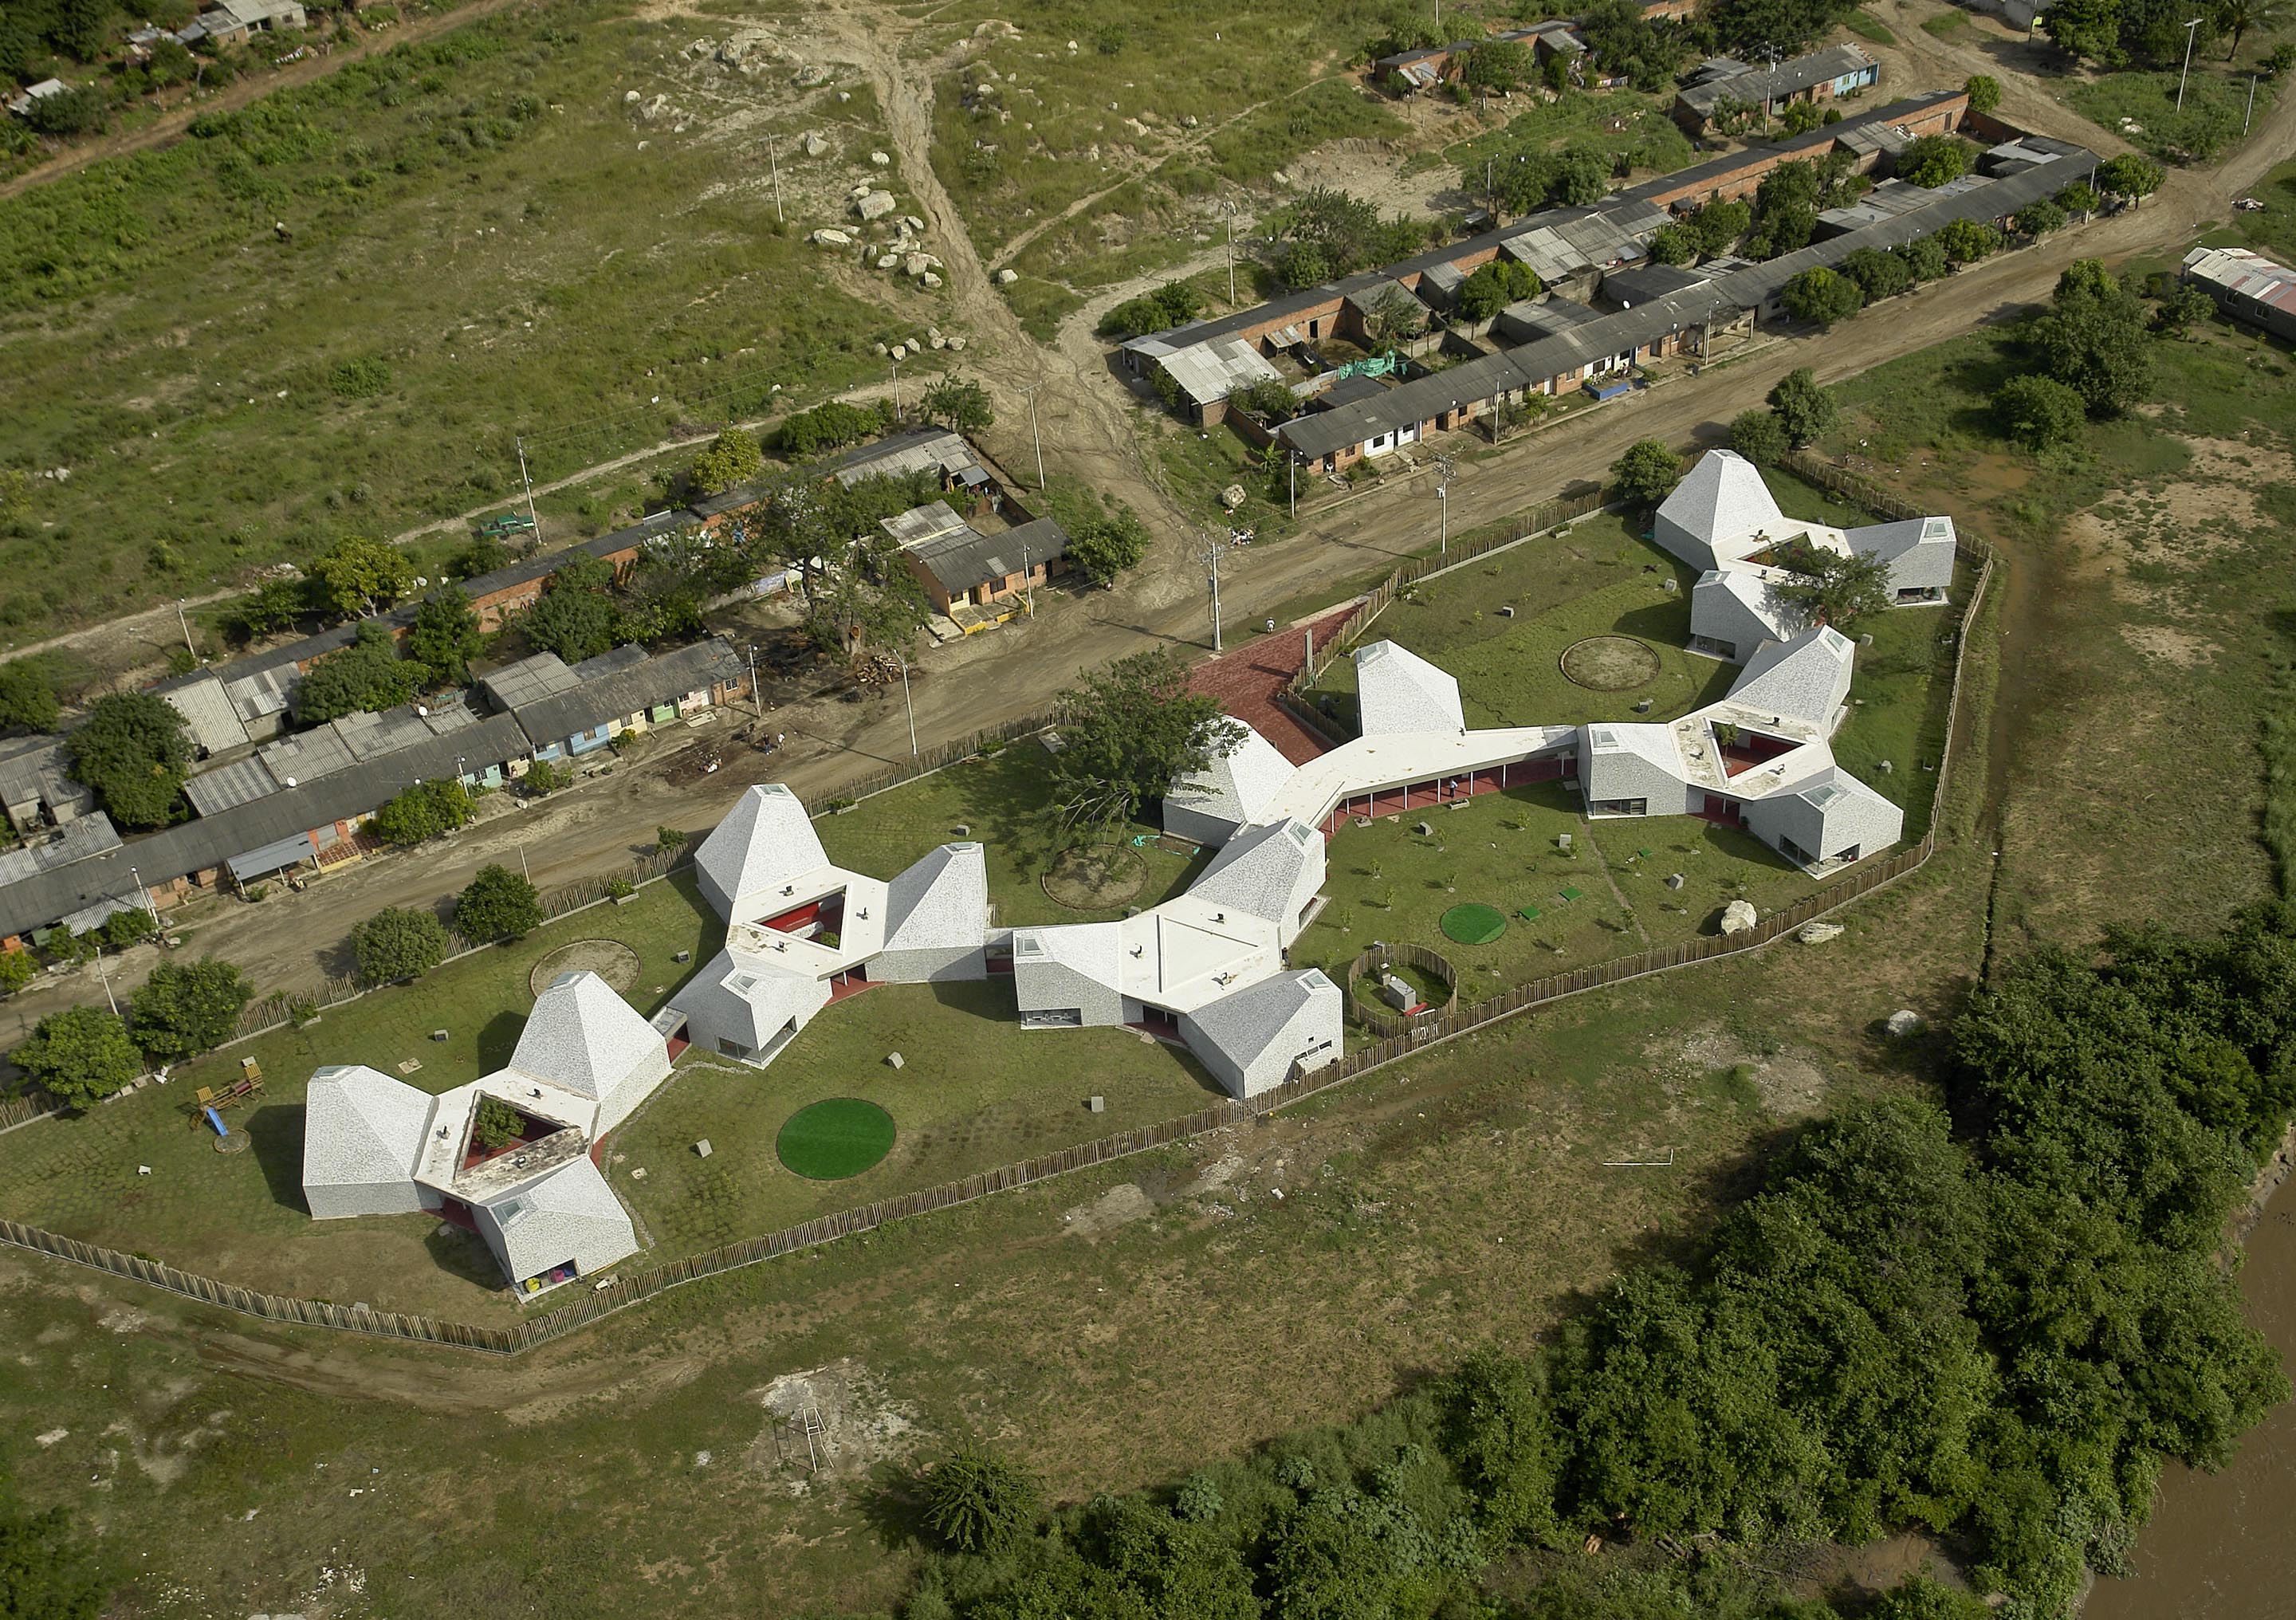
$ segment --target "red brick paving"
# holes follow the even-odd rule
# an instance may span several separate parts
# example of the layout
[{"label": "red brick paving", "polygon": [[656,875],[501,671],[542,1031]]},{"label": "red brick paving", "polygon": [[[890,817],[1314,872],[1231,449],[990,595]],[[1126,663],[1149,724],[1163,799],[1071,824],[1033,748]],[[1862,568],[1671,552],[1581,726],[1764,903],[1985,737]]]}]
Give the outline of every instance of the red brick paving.
[{"label": "red brick paving", "polygon": [[1251,643],[1199,664],[1190,681],[1194,689],[1220,698],[1229,714],[1252,726],[1293,764],[1305,764],[1327,751],[1327,744],[1276,705],[1274,695],[1293,677],[1305,661],[1307,635],[1312,634],[1320,650],[1356,606],[1351,603],[1334,609],[1309,623],[1256,634]]}]

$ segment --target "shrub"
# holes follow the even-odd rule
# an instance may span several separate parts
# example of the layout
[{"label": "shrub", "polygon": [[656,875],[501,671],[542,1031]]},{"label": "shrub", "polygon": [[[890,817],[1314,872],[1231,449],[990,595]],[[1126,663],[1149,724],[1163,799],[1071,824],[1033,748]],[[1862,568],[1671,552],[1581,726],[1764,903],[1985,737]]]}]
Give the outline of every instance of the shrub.
[{"label": "shrub", "polygon": [[131,998],[135,1038],[144,1051],[156,1060],[169,1060],[192,1057],[218,1046],[232,1035],[241,1014],[252,997],[252,991],[235,965],[212,959],[188,964],[169,961],[160,962]]},{"label": "shrub", "polygon": [[496,863],[482,867],[456,899],[454,926],[472,942],[482,942],[522,936],[543,921],[536,887],[521,874]]},{"label": "shrub", "polygon": [[445,960],[450,943],[447,930],[435,915],[427,911],[391,908],[378,912],[359,924],[352,934],[353,954],[359,977],[370,985],[387,984],[419,977]]},{"label": "shrub", "polygon": [[121,1019],[108,1010],[80,1005],[40,1019],[30,1037],[12,1051],[12,1060],[29,1080],[68,1105],[84,1108],[119,1091],[144,1072],[142,1059]]},{"label": "shrub", "polygon": [[380,358],[364,357],[344,361],[334,367],[329,377],[330,386],[339,397],[348,399],[362,399],[378,397],[389,388],[391,373],[388,364]]},{"label": "shrub", "polygon": [[1980,115],[1992,112],[1999,106],[2002,95],[2002,87],[1997,78],[1988,75],[1978,74],[1967,78],[1964,86],[1971,111]]},{"label": "shrub", "polygon": [[2011,378],[1996,392],[1991,405],[1997,424],[2004,435],[2037,452],[2070,442],[2078,438],[2086,416],[2086,405],[2079,391],[2051,377],[2030,373]]},{"label": "shrub", "polygon": [[496,1097],[482,1094],[474,1111],[472,1130],[472,1139],[480,1149],[490,1152],[501,1150],[522,1136],[524,1120],[516,1109]]},{"label": "shrub", "polygon": [[1826,327],[1855,315],[1864,306],[1866,294],[1857,281],[1825,266],[1816,266],[1795,274],[1782,290],[1780,303],[1794,318]]},{"label": "shrub", "polygon": [[1742,457],[1759,465],[1774,465],[1783,460],[1790,448],[1785,430],[1772,412],[1751,408],[1735,416],[1729,426],[1732,446]]},{"label": "shrub", "polygon": [[1007,1545],[1033,1526],[1037,1514],[1037,1488],[1032,1477],[1018,1464],[973,1442],[962,1443],[931,1466],[923,1481],[925,1521],[936,1536],[950,1550],[969,1554],[991,1551]]}]

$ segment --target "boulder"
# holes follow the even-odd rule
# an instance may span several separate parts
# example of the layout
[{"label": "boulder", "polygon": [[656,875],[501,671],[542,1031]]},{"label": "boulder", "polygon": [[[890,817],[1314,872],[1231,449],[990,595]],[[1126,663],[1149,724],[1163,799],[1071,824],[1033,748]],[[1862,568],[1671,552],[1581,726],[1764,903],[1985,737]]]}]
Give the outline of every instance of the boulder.
[{"label": "boulder", "polygon": [[906,343],[897,343],[892,346],[890,352],[890,358],[897,361],[901,358],[907,357],[910,351]]},{"label": "boulder", "polygon": [[626,92],[623,100],[626,104],[636,104],[642,101],[643,97],[639,91],[634,89]]},{"label": "boulder", "polygon": [[1900,1039],[1909,1038],[1920,1033],[1925,1026],[1925,1020],[1915,1011],[1901,1009],[1890,1016],[1885,1021],[1885,1027],[1890,1036]]},{"label": "boulder", "polygon": [[1720,932],[1726,936],[1753,929],[1759,920],[1755,907],[1748,901],[1739,899],[1731,901],[1724,909],[1720,922]]},{"label": "boulder", "polygon": [[1011,285],[1018,281],[1019,275],[1017,272],[1008,267],[996,270],[995,279],[999,285]]},{"label": "boulder", "polygon": [[849,191],[849,197],[857,200],[870,194],[875,188],[866,181],[855,184]]},{"label": "boulder", "polygon": [[819,158],[829,151],[829,143],[818,132],[809,132],[803,137],[801,144],[804,152],[808,157]]},{"label": "boulder", "polygon": [[874,352],[878,356],[882,357],[888,356],[890,352],[889,346],[881,340],[874,343]]},{"label": "boulder", "polygon": [[940,290],[944,284],[943,279],[939,275],[931,272],[926,272],[920,277],[920,284],[925,290],[932,291]]},{"label": "boulder", "polygon": [[898,268],[900,263],[899,255],[893,253],[887,253],[878,257],[874,261],[877,268],[890,271]]},{"label": "boulder", "polygon": [[1221,501],[1224,508],[1231,512],[1242,505],[1247,497],[1247,493],[1241,484],[1232,484],[1224,488],[1221,494]]},{"label": "boulder", "polygon": [[892,193],[881,190],[873,190],[856,199],[854,206],[857,212],[864,221],[874,221],[891,212],[896,205]]},{"label": "boulder", "polygon": [[840,247],[850,246],[854,241],[850,233],[841,229],[824,227],[811,233],[808,240],[817,245]]},{"label": "boulder", "polygon": [[888,154],[882,151],[873,151],[869,155],[869,161],[874,167],[882,168],[890,166],[890,160]]},{"label": "boulder", "polygon": [[955,352],[963,352],[966,347],[967,340],[964,336],[960,335],[949,338],[947,341],[949,349]]},{"label": "boulder", "polygon": [[902,267],[905,274],[920,276],[933,266],[929,257],[920,252],[911,252],[906,256],[902,262]]},{"label": "boulder", "polygon": [[1846,930],[1842,924],[1825,921],[1812,921],[1796,932],[1798,941],[1807,945],[1822,944],[1841,937]]}]

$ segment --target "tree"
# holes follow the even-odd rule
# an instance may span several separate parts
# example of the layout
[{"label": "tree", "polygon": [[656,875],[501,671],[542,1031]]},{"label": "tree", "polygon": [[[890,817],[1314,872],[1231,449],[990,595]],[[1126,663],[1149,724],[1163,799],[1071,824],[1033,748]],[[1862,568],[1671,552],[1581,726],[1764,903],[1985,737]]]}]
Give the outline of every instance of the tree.
[{"label": "tree", "polygon": [[1391,283],[1379,289],[1362,317],[1367,344],[1374,348],[1421,336],[1427,328],[1427,308],[1401,286]]},{"label": "tree", "polygon": [[443,961],[450,945],[448,934],[437,917],[429,912],[390,907],[358,923],[352,935],[353,955],[359,977],[369,985],[389,984],[419,977]]},{"label": "tree", "polygon": [[1446,1382],[1439,1397],[1444,1417],[1444,1447],[1456,1462],[1462,1481],[1479,1505],[1486,1529],[1500,1542],[1536,1544],[1559,1530],[1555,1504],[1568,1452],[1549,1403],[1543,1366],[1487,1348],[1471,1353]]},{"label": "tree", "polygon": [[1991,225],[1976,220],[1963,218],[1949,221],[1935,233],[1935,240],[1950,262],[1957,266],[1976,262],[1989,255],[2001,245],[1999,232]]},{"label": "tree", "polygon": [[2028,372],[2007,380],[1995,394],[1991,404],[1995,420],[2002,433],[2029,449],[2038,453],[2077,440],[2086,416],[2086,404],[2081,395],[2070,387],[2048,376]]},{"label": "tree", "polygon": [[2091,416],[2112,417],[2124,413],[2146,397],[2152,384],[2152,358],[2147,315],[2142,299],[2095,259],[2078,260],[2062,274],[2049,310],[2029,323],[2025,337],[2047,374],[2079,392]]},{"label": "tree", "polygon": [[1988,75],[1979,74],[1971,76],[1965,80],[1964,88],[1971,112],[1979,115],[1990,114],[1999,106],[2002,95],[2002,87],[1997,78]]},{"label": "tree", "polygon": [[293,694],[296,716],[306,724],[323,724],[355,712],[378,712],[408,702],[425,683],[429,672],[423,664],[400,658],[393,634],[378,622],[360,622],[351,645],[314,661]]},{"label": "tree", "polygon": [[471,608],[468,596],[457,586],[448,583],[433,588],[419,606],[408,636],[407,651],[410,659],[424,667],[434,683],[464,686],[470,680],[469,661],[481,651],[484,642],[478,615]]},{"label": "tree", "polygon": [[2040,25],[2055,46],[2069,56],[2104,63],[2119,54],[2121,23],[2120,0],[2053,0],[2040,17]]},{"label": "tree", "polygon": [[542,760],[536,760],[529,765],[521,780],[522,786],[529,794],[536,798],[543,797],[569,785],[571,779],[570,771]]},{"label": "tree", "polygon": [[2128,152],[2107,160],[2097,167],[2095,176],[2097,187],[2107,194],[2138,200],[2155,192],[2165,181],[2165,171],[2160,164],[2140,153]]},{"label": "tree", "polygon": [[861,406],[833,400],[787,418],[775,432],[775,443],[783,456],[803,462],[828,450],[859,442],[883,431],[890,421],[890,401],[880,406]]},{"label": "tree", "polygon": [[1538,276],[1527,266],[1503,255],[1477,268],[1462,282],[1455,300],[1460,314],[1471,322],[1485,322],[1510,305],[1536,297],[1542,289]]},{"label": "tree", "polygon": [[65,137],[86,135],[102,130],[108,123],[110,104],[102,92],[94,86],[80,86],[33,101],[23,115],[28,125],[38,134]]},{"label": "tree", "polygon": [[479,578],[506,566],[512,560],[511,551],[499,538],[490,535],[473,535],[449,561],[445,570],[454,577],[466,581]]},{"label": "tree", "polygon": [[1736,415],[1729,425],[1732,447],[1745,459],[1759,465],[1775,465],[1784,459],[1790,447],[1786,433],[1775,412],[1751,408]]},{"label": "tree", "polygon": [[2154,330],[2168,335],[2182,335],[2192,324],[2207,321],[2217,308],[2210,296],[2197,285],[2179,279],[2169,283],[2163,292],[2153,319]]},{"label": "tree", "polygon": [[1794,102],[1788,104],[1779,115],[1783,134],[1790,137],[1804,135],[1819,127],[1824,110],[1814,102]]},{"label": "tree", "polygon": [[921,409],[928,419],[939,421],[953,431],[975,434],[992,427],[995,418],[991,400],[985,386],[955,374],[946,375],[923,391]]},{"label": "tree", "polygon": [[1742,200],[1708,202],[1689,221],[1698,233],[1702,255],[1709,257],[1723,254],[1734,246],[1751,226],[1753,217],[1752,206]]},{"label": "tree", "polygon": [[1917,186],[1933,190],[1969,173],[1972,149],[1969,143],[1949,134],[1917,136],[1897,155],[1896,176]]},{"label": "tree", "polygon": [[1854,316],[1865,306],[1866,295],[1857,280],[1824,266],[1815,266],[1793,275],[1780,292],[1782,307],[1796,319],[1826,327]]},{"label": "tree", "polygon": [[1780,599],[1799,607],[1812,622],[1821,620],[1845,633],[1860,621],[1885,610],[1891,603],[1888,561],[1873,553],[1819,552],[1812,554],[1809,572],[1793,572],[1770,587]]},{"label": "tree", "polygon": [[2296,70],[2296,43],[2283,42],[2263,58],[2262,69],[2267,75],[2276,80],[2285,78],[2292,70]]},{"label": "tree", "polygon": [[2101,205],[2101,200],[2095,191],[2087,183],[2077,181],[2062,188],[2054,198],[2055,202],[2070,215],[2087,216],[2095,212]]},{"label": "tree", "polygon": [[1940,279],[1950,273],[1951,262],[1942,243],[1933,236],[1916,239],[1890,250],[1893,256],[1902,259],[1916,282],[1928,282]]},{"label": "tree", "polygon": [[1890,252],[1861,247],[1845,257],[1841,272],[1858,285],[1869,304],[1903,292],[1914,282],[1914,271],[1902,257]]},{"label": "tree", "polygon": [[1467,53],[1464,80],[1471,89],[1488,92],[1511,90],[1528,82],[1535,66],[1531,47],[1519,41],[1491,40],[1475,45]]},{"label": "tree", "polygon": [[2013,223],[2018,230],[2031,238],[2038,239],[2064,227],[2070,222],[2066,211],[2054,201],[2044,199],[2030,204],[2014,217]]},{"label": "tree", "polygon": [[246,643],[293,627],[309,607],[305,587],[294,580],[282,577],[266,580],[256,590],[234,602],[226,612],[226,630],[235,642]]},{"label": "tree", "polygon": [[155,827],[166,823],[176,807],[191,751],[182,716],[162,699],[148,691],[111,693],[96,700],[85,722],[66,740],[74,778],[88,787],[115,822],[133,827]]},{"label": "tree", "polygon": [[0,995],[10,995],[20,991],[37,974],[38,965],[30,951],[23,948],[0,951]]},{"label": "tree", "polygon": [[12,1053],[12,1060],[29,1080],[68,1105],[84,1108],[120,1090],[144,1072],[143,1060],[121,1019],[106,1010],[78,1005],[40,1019],[29,1038]]},{"label": "tree", "polygon": [[829,481],[794,479],[777,487],[750,527],[755,559],[794,571],[805,634],[818,650],[839,659],[849,658],[865,646],[904,644],[924,622],[927,606],[922,587],[880,520],[933,498],[939,491],[926,479],[886,477],[846,487]]},{"label": "tree", "polygon": [[1620,495],[1632,504],[1653,508],[1666,497],[1681,477],[1681,460],[1663,440],[1645,438],[1634,444],[1611,466],[1611,479]]},{"label": "tree", "polygon": [[32,659],[20,659],[0,665],[0,727],[18,727],[35,732],[53,731],[61,712],[54,684],[43,666]]},{"label": "tree", "polygon": [[1701,246],[1699,233],[1692,225],[1678,220],[1661,226],[1652,238],[1650,246],[1651,256],[1655,262],[1675,266],[1693,264],[1699,258]]},{"label": "tree", "polygon": [[253,992],[236,966],[209,958],[189,965],[170,960],[160,962],[131,998],[134,1037],[144,1052],[156,1060],[168,1061],[189,1058],[214,1049],[231,1036]]},{"label": "tree", "polygon": [[1217,699],[1191,689],[1186,667],[1177,653],[1166,649],[1130,655],[1086,676],[1055,700],[1063,746],[1053,761],[1053,800],[1058,831],[1075,839],[1132,818],[1144,804],[1160,798],[1177,779],[1204,769],[1211,758],[1242,740],[1242,728],[1226,716]]},{"label": "tree", "polygon": [[345,536],[315,558],[307,571],[317,602],[323,610],[345,618],[369,615],[400,600],[412,588],[413,570],[404,557],[389,544],[360,536]]},{"label": "tree", "polygon": [[1035,1526],[1038,1510],[1038,1490],[1034,1477],[1017,1463],[972,1441],[959,1443],[928,1469],[922,1482],[925,1523],[946,1548],[965,1553],[990,1552],[1006,1546]]},{"label": "tree", "polygon": [[688,481],[693,488],[707,493],[718,493],[756,479],[763,470],[764,457],[757,438],[750,431],[730,426],[722,430],[711,444],[696,456],[688,471]]},{"label": "tree", "polygon": [[460,779],[449,778],[420,781],[401,791],[373,813],[373,826],[377,834],[398,847],[412,847],[430,839],[458,830],[474,818],[468,792]]},{"label": "tree", "polygon": [[455,901],[454,925],[466,938],[481,942],[521,936],[538,927],[543,920],[535,886],[524,877],[497,863],[482,867]]},{"label": "tree", "polygon": [[2287,12],[2283,0],[2217,0],[2212,9],[2214,27],[2231,37],[2226,61],[2235,59],[2243,37],[2252,29],[2268,32],[2276,29],[2286,20]]},{"label": "tree", "polygon": [[1599,150],[1587,146],[1574,146],[1561,153],[1554,164],[1549,200],[1560,206],[1586,207],[1601,200],[1608,192],[1614,160]]},{"label": "tree", "polygon": [[1202,312],[1203,301],[1193,283],[1176,280],[1117,305],[1103,316],[1096,329],[1100,336],[1128,339],[1168,330],[1196,319]]},{"label": "tree", "polygon": [[94,1550],[75,1535],[65,1510],[58,1507],[30,1515],[0,1504],[0,1615],[13,1620],[98,1620],[107,1590]]},{"label": "tree", "polygon": [[517,618],[518,627],[531,646],[554,653],[570,666],[609,650],[622,641],[622,614],[607,593],[612,583],[612,567],[587,553],[579,553],[553,573],[537,601]]},{"label": "tree", "polygon": [[1096,584],[1107,585],[1123,572],[1137,565],[1146,555],[1150,539],[1144,524],[1128,510],[1087,516],[1070,528],[1066,555],[1070,562],[1079,568]]},{"label": "tree", "polygon": [[1816,383],[1812,368],[1800,367],[1785,374],[1768,394],[1767,401],[1778,416],[1779,423],[1793,446],[1807,446],[1831,431],[1840,423],[1840,411],[1831,393]]}]

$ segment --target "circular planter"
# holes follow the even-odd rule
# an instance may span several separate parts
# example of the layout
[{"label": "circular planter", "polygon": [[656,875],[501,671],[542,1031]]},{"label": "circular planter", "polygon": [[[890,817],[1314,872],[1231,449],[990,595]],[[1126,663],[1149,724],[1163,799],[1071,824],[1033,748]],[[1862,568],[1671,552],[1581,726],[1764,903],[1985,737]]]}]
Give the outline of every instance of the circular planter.
[{"label": "circular planter", "polygon": [[1582,688],[1600,691],[1626,691],[1647,683],[1660,673],[1661,662],[1656,649],[1636,638],[1614,634],[1582,639],[1564,650],[1558,663],[1563,675]]}]

